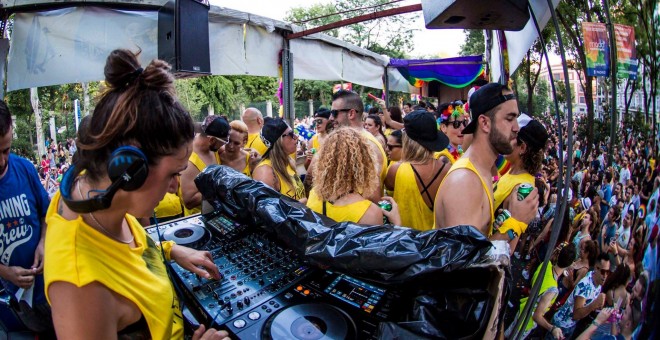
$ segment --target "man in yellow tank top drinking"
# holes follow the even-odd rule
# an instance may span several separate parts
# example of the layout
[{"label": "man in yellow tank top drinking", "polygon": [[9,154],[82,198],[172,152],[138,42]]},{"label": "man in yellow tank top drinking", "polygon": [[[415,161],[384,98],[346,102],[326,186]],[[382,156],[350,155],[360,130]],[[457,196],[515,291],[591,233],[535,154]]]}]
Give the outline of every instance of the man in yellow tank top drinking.
[{"label": "man in yellow tank top drinking", "polygon": [[[523,113],[517,119],[520,129],[516,139],[512,141],[513,152],[505,156],[507,160],[511,165],[509,171],[500,178],[493,188],[494,192],[495,211],[503,210],[506,201],[517,200],[517,192],[513,189],[522,184],[527,184],[535,187],[535,175],[541,170],[543,155],[543,150],[548,138],[548,134],[544,126],[536,120]],[[520,236],[514,229],[507,229],[501,228],[490,238],[494,240],[505,240],[509,242],[511,254],[515,249]]]},{"label": "man in yellow tank top drinking", "polygon": [[[517,119],[519,112],[515,96],[509,88],[504,85],[496,83],[490,83],[483,86],[470,97],[469,104],[471,110],[472,120],[461,133],[474,135],[470,148],[452,166],[440,185],[434,205],[435,228],[444,228],[459,225],[472,225],[486,236],[492,235],[492,226],[494,218],[494,207],[491,170],[498,154],[510,154],[513,150],[511,142],[516,139],[519,129]],[[512,216],[509,223],[527,224],[534,217],[538,203],[538,190],[533,190],[523,201],[511,200],[507,207]]]}]

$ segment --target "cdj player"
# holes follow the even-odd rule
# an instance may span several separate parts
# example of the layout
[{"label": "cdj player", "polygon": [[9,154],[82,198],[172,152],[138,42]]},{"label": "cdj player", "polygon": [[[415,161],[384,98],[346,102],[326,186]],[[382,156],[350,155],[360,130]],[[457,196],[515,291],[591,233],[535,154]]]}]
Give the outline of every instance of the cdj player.
[{"label": "cdj player", "polygon": [[359,339],[375,338],[379,321],[402,321],[407,306],[399,291],[377,286],[338,272],[310,267],[303,259],[272,236],[258,229],[242,225],[222,213],[216,212],[205,216],[198,215],[177,220],[147,229],[147,233],[155,240],[174,240],[179,244],[210,252],[222,276],[221,280],[208,280],[191,273],[172,262],[173,279],[183,295],[182,299],[196,319],[212,327],[228,330],[233,338],[245,339]]}]

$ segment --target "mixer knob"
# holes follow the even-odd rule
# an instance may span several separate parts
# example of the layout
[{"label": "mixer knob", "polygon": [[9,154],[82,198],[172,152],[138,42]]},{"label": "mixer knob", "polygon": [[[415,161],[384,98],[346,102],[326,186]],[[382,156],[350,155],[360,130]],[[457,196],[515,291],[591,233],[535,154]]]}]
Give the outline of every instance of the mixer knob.
[{"label": "mixer knob", "polygon": [[242,271],[247,274],[250,270],[247,268],[246,268]]},{"label": "mixer knob", "polygon": [[249,276],[253,279],[256,278],[257,275],[254,273],[253,273]]},{"label": "mixer knob", "polygon": [[239,310],[243,308],[243,303],[242,301],[238,301],[236,304],[236,305]]},{"label": "mixer knob", "polygon": [[249,298],[250,297],[245,297],[243,300],[244,304],[247,306],[249,306],[251,302]]},{"label": "mixer knob", "polygon": [[232,303],[228,304],[227,305],[226,310],[230,315],[233,314],[233,308],[231,304]]},{"label": "mixer knob", "polygon": [[258,284],[262,286],[264,285],[264,280],[263,279],[259,279]]}]

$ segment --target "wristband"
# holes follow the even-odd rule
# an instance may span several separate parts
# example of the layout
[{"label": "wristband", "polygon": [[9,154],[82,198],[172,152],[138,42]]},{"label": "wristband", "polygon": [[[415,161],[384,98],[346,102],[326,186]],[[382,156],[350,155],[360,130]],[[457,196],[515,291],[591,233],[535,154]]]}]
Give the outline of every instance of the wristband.
[{"label": "wristband", "polygon": [[162,247],[163,252],[167,261],[170,261],[171,259],[171,251],[173,247],[176,243],[173,241],[162,241],[159,246]]},{"label": "wristband", "polygon": [[524,222],[519,221],[513,217],[505,219],[498,231],[503,234],[507,234],[511,240],[525,232],[527,228],[527,224],[523,223]]},{"label": "wristband", "polygon": [[591,325],[593,325],[597,327],[601,326],[600,325],[595,319],[591,322]]}]

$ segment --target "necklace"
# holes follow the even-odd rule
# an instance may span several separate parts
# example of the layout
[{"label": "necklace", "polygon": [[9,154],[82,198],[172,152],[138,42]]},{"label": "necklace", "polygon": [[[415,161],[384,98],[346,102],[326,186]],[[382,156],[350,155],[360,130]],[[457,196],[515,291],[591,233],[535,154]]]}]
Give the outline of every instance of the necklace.
[{"label": "necklace", "polygon": [[[125,244],[130,244],[134,241],[134,237],[132,234],[130,239],[126,241],[118,238],[111,233],[104,227],[100,224],[100,223],[90,211],[89,215],[101,232],[102,232],[107,236],[116,241]],[[77,180],[77,188],[79,193],[81,197],[81,199],[84,197],[80,186],[80,180]]]}]

